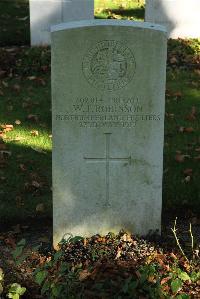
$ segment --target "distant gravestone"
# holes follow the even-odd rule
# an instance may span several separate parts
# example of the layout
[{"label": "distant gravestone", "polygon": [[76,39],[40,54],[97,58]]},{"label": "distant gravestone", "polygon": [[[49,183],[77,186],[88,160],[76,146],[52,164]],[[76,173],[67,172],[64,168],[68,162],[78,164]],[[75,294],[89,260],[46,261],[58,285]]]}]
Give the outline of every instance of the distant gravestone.
[{"label": "distant gravestone", "polygon": [[31,40],[31,45],[50,45],[50,27],[53,25],[65,22],[78,20],[89,19],[93,19],[94,15],[94,0],[30,0],[30,18]]},{"label": "distant gravestone", "polygon": [[185,0],[146,0],[145,11],[145,21],[150,22],[166,26],[168,33],[168,37],[173,38],[191,38],[200,37],[200,0],[189,0],[191,1]]},{"label": "distant gravestone", "polygon": [[103,234],[111,231],[116,232],[122,229],[145,235],[150,230],[160,229],[161,221],[162,189],[162,165],[163,157],[165,73],[166,69],[166,33],[162,27],[146,23],[110,20],[95,20],[68,23],[54,26],[52,30],[52,61],[53,159],[54,234],[54,244],[58,243],[65,233],[87,236],[98,233]]}]

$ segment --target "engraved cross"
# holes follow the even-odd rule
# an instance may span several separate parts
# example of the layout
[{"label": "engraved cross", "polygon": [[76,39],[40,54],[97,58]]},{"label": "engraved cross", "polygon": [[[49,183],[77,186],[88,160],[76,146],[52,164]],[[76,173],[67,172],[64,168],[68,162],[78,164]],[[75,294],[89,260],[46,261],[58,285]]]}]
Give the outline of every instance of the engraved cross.
[{"label": "engraved cross", "polygon": [[129,157],[111,157],[110,154],[110,137],[112,133],[104,133],[106,138],[105,147],[105,153],[106,153],[105,157],[85,157],[83,158],[87,161],[85,162],[93,162],[95,163],[102,162],[106,163],[106,201],[107,205],[109,205],[110,179],[110,163],[113,162],[128,162],[128,164],[131,164],[131,156]]}]

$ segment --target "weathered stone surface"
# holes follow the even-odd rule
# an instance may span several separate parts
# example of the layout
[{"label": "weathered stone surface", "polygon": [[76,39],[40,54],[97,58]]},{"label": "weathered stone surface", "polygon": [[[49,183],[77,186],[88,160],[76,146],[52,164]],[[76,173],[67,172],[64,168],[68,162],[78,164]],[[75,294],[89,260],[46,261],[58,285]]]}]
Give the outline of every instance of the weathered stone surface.
[{"label": "weathered stone surface", "polygon": [[54,233],[54,245],[67,233],[87,236],[98,233],[102,234],[111,231],[118,231],[123,228],[136,233],[145,234],[151,229],[160,229],[161,219],[162,191],[162,174],[164,123],[164,102],[166,59],[166,33],[162,27],[146,23],[110,20],[94,20],[68,23],[56,26],[52,29],[52,61],[53,159]]},{"label": "weathered stone surface", "polygon": [[168,37],[173,38],[191,38],[200,37],[200,0],[189,0],[191,1],[185,0],[146,0],[145,11],[145,21],[150,22],[166,26],[168,33]]},{"label": "weathered stone surface", "polygon": [[93,18],[94,14],[94,0],[30,0],[30,18],[31,40],[31,45],[46,45],[50,44],[50,26],[57,24],[64,22],[88,19]]}]

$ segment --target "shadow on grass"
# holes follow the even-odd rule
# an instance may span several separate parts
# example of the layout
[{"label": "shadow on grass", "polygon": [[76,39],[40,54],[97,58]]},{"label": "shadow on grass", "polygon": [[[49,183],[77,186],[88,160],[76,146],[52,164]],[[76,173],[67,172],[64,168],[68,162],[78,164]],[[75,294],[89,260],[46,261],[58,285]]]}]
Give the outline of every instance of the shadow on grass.
[{"label": "shadow on grass", "polygon": [[32,47],[25,46],[21,47],[13,47],[8,49],[6,48],[0,48],[0,63],[2,74],[1,78],[13,77],[9,75],[18,76],[31,76],[35,75],[40,76],[46,74],[50,75],[51,61],[51,52],[50,47],[46,46],[40,47]]},{"label": "shadow on grass", "polygon": [[1,0],[0,3],[0,46],[25,45],[30,45],[30,27],[29,6],[29,0],[15,0],[11,1],[5,0]]},{"label": "shadow on grass", "polygon": [[52,212],[51,171],[51,152],[47,151],[43,152],[36,152],[33,148],[24,146],[17,144],[9,143],[6,150],[1,157],[0,164],[0,169],[1,191],[0,195],[1,199],[0,204],[0,224],[4,226],[10,223],[17,224],[26,220],[29,221],[39,216],[44,219],[51,217]]},{"label": "shadow on grass", "polygon": [[170,50],[170,52],[175,52],[177,56],[177,54],[183,55],[185,54],[192,55],[199,54],[199,52],[200,44],[199,39],[184,39],[178,38],[180,39],[169,39],[168,43],[168,47]]},{"label": "shadow on grass", "polygon": [[169,66],[173,65],[175,67],[184,66],[185,68],[189,68],[193,67],[198,69],[199,67],[199,58],[200,44],[200,40],[198,39],[184,39],[178,38],[180,39],[169,39],[168,42],[168,66]]}]

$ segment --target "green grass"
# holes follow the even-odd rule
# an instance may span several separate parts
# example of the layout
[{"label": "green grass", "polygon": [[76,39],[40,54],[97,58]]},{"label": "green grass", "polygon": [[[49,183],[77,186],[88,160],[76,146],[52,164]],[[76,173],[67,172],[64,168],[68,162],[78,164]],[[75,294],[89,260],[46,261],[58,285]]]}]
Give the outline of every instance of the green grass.
[{"label": "green grass", "polygon": [[[13,124],[13,130],[4,134],[4,139],[8,153],[3,154],[5,164],[0,162],[0,176],[2,188],[1,189],[1,196],[0,213],[1,217],[4,221],[11,220],[15,221],[29,217],[36,216],[37,213],[36,208],[38,204],[44,204],[44,210],[42,214],[47,216],[51,216],[51,204],[52,200],[51,191],[51,118],[50,105],[51,101],[50,92],[50,80],[49,75],[39,75],[35,80],[20,77],[2,80],[8,86],[1,89],[4,94],[1,98],[0,120],[1,124]],[[37,131],[39,136],[33,136],[30,131]],[[16,91],[16,85],[20,86],[20,90]]]},{"label": "green grass", "polygon": [[[1,185],[0,194],[0,222],[12,221],[16,222],[39,214],[36,210],[37,204],[44,204],[41,215],[51,216],[52,206],[51,181],[51,118],[50,73],[50,48],[18,48],[0,49],[0,64],[1,68],[0,89],[0,124],[12,124],[14,129],[2,136],[8,153],[4,153],[0,162],[0,181]],[[163,187],[163,210],[177,210],[189,208],[194,211],[199,210],[200,202],[200,192],[199,183],[200,179],[199,168],[200,160],[194,159],[200,155],[199,117],[200,109],[200,88],[199,71],[197,71],[197,56],[200,51],[200,40],[178,40],[169,42],[166,107],[165,130],[164,164]],[[95,17],[103,17],[126,18],[131,16],[127,13],[133,11],[143,13],[143,3],[136,1],[129,1],[127,5],[120,5],[120,0],[112,1],[95,0]],[[16,16],[16,1],[4,1],[0,3],[1,13],[8,12]],[[9,34],[2,36],[1,40],[8,44],[12,37],[14,41],[18,37],[13,34],[14,27],[9,29]],[[197,110],[196,119],[191,121],[185,118],[193,108]],[[186,156],[183,162],[177,162],[175,158],[177,152]],[[194,128],[194,132],[180,132],[185,128]],[[38,136],[33,136],[30,131],[38,131]],[[183,172],[188,169],[193,169],[189,175]],[[15,124],[16,120],[20,120],[20,124]],[[13,10],[9,10],[9,6],[13,6]],[[20,41],[24,41],[21,34]],[[26,31],[24,26],[22,32]],[[27,1],[20,1],[21,4]],[[5,3],[10,4],[5,7]]]},{"label": "green grass", "polygon": [[[199,210],[200,198],[200,190],[199,186],[200,176],[199,170],[200,164],[200,160],[196,159],[199,155],[200,141],[199,134],[200,124],[199,120],[200,102],[200,88],[199,76],[193,71],[185,71],[176,70],[172,71],[168,71],[167,78],[167,94],[172,94],[166,97],[165,137],[164,158],[164,169],[163,192],[163,202],[165,208],[182,208],[189,207],[192,211]],[[193,120],[187,119],[192,110],[194,106],[197,112],[196,119]],[[177,152],[186,156],[183,162],[177,162],[175,158]],[[187,132],[187,128],[193,128],[194,132]],[[187,169],[192,169],[191,174],[187,172]],[[186,127],[186,131],[181,131]]]},{"label": "green grass", "polygon": [[[51,180],[51,110],[50,81],[50,48],[26,48],[16,52],[14,60],[10,58],[14,55],[4,49],[0,54],[4,62],[5,77],[1,79],[0,90],[1,94],[0,124],[13,124],[14,129],[3,136],[7,147],[6,151],[11,152],[10,156],[5,155],[6,165],[0,163],[1,195],[0,212],[1,220],[8,221],[20,220],[38,215],[36,208],[38,204],[44,204],[44,210],[41,214],[45,216],[51,216],[52,207]],[[176,211],[187,207],[194,211],[199,210],[200,196],[199,183],[200,179],[199,168],[200,160],[194,159],[199,155],[200,141],[199,134],[200,88],[199,74],[195,67],[190,69],[176,65],[167,68],[167,86],[165,132],[164,163],[163,190],[163,210],[169,209]],[[192,47],[188,50],[180,40],[178,46],[174,47],[173,42],[170,46],[168,64],[170,59],[170,53],[179,53],[182,46],[183,60],[176,63],[182,63],[193,48],[197,49],[197,41],[190,42]],[[186,119],[193,106],[197,110],[196,119],[191,121]],[[186,156],[184,162],[177,162],[175,158],[177,151]],[[188,128],[193,127],[194,132],[180,132],[181,128]],[[183,172],[187,169],[193,169],[188,182],[187,175]],[[30,135],[33,130],[38,131],[38,136]],[[12,69],[12,77],[7,76]],[[20,120],[20,124],[15,124],[16,120]],[[199,52],[195,50],[192,57]],[[20,63],[23,56],[23,63]]]},{"label": "green grass", "polygon": [[138,21],[143,21],[144,19],[144,0],[125,0],[127,1],[119,0],[95,0],[95,18],[103,19],[107,18],[118,19],[128,19]]}]

